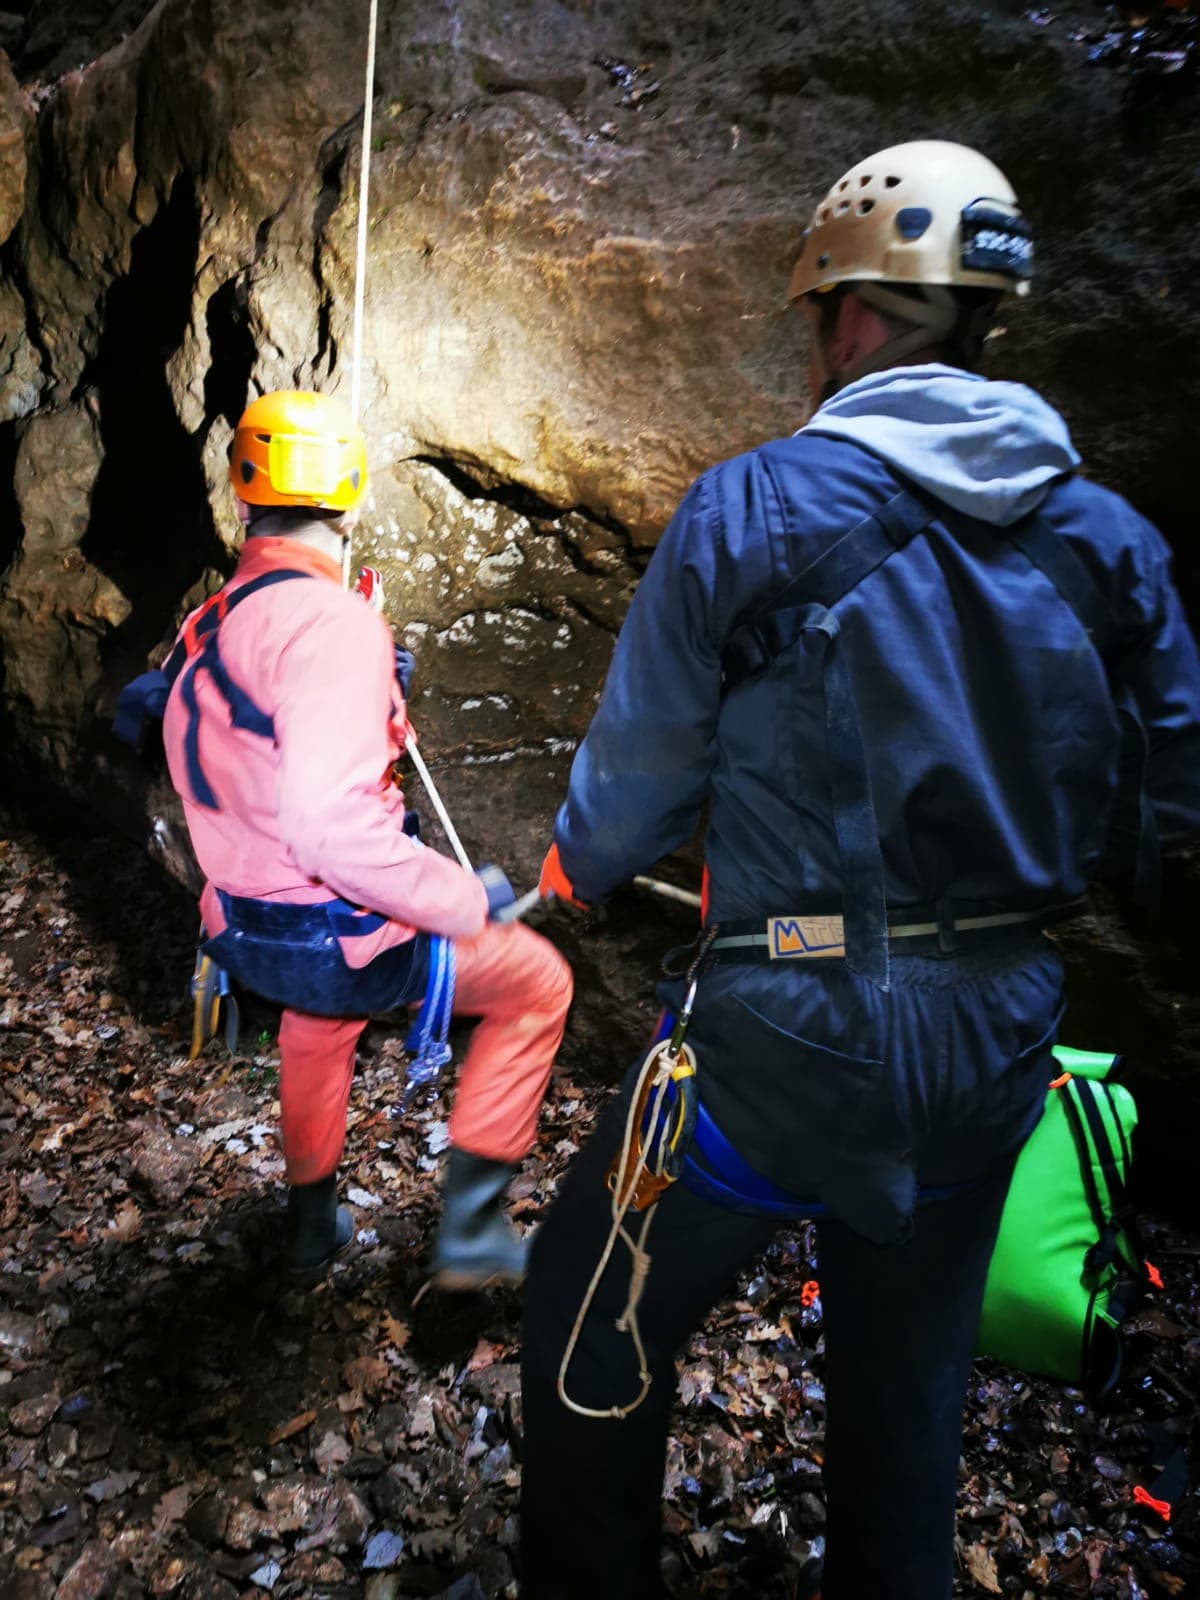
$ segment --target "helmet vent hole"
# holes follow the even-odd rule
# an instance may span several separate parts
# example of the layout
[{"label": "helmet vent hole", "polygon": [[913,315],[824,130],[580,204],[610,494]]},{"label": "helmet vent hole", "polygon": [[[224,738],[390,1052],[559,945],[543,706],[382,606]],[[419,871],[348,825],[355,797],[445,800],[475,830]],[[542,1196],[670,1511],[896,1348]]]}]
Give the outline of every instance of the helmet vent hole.
[{"label": "helmet vent hole", "polygon": [[902,181],[900,177],[895,175],[888,175],[885,179],[885,186],[888,188],[896,188]]},{"label": "helmet vent hole", "polygon": [[874,208],[876,202],[870,198],[861,199],[858,205],[858,210],[859,214],[864,216],[870,213]]},{"label": "helmet vent hole", "polygon": [[360,470],[356,467],[352,471],[350,475],[350,481],[352,488],[356,491],[360,488],[361,476]]},{"label": "helmet vent hole", "polygon": [[259,433],[254,436],[258,442],[269,444],[271,439],[271,435],[264,433]]},{"label": "helmet vent hole", "polygon": [[841,200],[836,207],[836,215],[841,216],[847,213],[851,207],[851,203],[847,200]]},{"label": "helmet vent hole", "polygon": [[243,481],[247,485],[251,483],[255,474],[255,467],[250,461],[243,459],[240,463],[240,474]]},{"label": "helmet vent hole", "polygon": [[828,209],[822,209],[818,214],[816,221],[818,226],[822,225],[828,220],[829,214]]},{"label": "helmet vent hole", "polygon": [[847,188],[849,180],[844,178],[838,186],[838,193],[843,192]]},{"label": "helmet vent hole", "polygon": [[864,188],[869,186],[872,181],[872,175],[868,174],[860,177],[859,181],[860,187]]},{"label": "helmet vent hole", "polygon": [[818,269],[823,270],[829,266],[830,262],[830,257],[828,253],[823,253],[818,259],[817,263]]}]

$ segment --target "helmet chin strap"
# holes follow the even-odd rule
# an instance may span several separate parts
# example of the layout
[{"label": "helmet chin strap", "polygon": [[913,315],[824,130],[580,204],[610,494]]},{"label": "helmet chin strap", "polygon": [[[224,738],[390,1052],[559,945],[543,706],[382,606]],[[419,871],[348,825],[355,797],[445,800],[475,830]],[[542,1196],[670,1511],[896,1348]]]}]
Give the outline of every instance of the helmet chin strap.
[{"label": "helmet chin strap", "polygon": [[914,324],[909,330],[896,335],[857,360],[838,370],[829,380],[835,392],[862,377],[903,362],[905,357],[946,341],[957,331],[962,311],[951,290],[939,285],[914,285],[922,298],[913,298],[875,282],[855,282],[852,292],[862,301],[892,318]]}]

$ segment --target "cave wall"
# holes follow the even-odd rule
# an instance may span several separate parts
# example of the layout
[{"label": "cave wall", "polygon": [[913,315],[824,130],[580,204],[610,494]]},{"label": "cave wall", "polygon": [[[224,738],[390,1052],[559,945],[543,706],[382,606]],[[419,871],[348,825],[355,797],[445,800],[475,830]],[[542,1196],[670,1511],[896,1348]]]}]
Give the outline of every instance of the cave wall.
[{"label": "cave wall", "polygon": [[[841,169],[873,147],[920,136],[976,143],[1009,172],[1037,229],[1039,283],[991,348],[992,371],[1032,382],[1067,413],[1091,474],[1129,494],[1171,537],[1194,616],[1200,609],[1190,442],[1200,408],[1200,275],[1195,271],[1200,145],[1194,102],[1178,92],[1130,97],[1127,79],[1088,62],[1099,5],[1056,15],[938,0],[751,0],[736,13],[709,0],[381,0],[362,392],[374,476],[355,556],[383,567],[393,621],[420,659],[415,715],[472,845],[529,880],[636,578],[677,499],[698,470],[803,420],[804,327],[783,300],[808,209]],[[348,391],[366,6],[330,0],[32,0],[0,17],[0,136],[0,713],[10,771],[142,829],[182,871],[176,821],[158,773],[115,748],[106,725],[118,685],[168,644],[182,614],[230,571],[239,535],[223,475],[233,425],[249,393],[290,384]],[[1144,929],[1113,904],[1073,953],[1078,1042],[1127,1045],[1166,1065],[1172,1092],[1200,1111],[1200,1017],[1184,969],[1193,886],[1177,873],[1166,932]],[[599,943],[575,945],[610,1059],[624,1056],[647,1009],[646,958],[664,932],[656,909],[628,897],[597,917]]]}]

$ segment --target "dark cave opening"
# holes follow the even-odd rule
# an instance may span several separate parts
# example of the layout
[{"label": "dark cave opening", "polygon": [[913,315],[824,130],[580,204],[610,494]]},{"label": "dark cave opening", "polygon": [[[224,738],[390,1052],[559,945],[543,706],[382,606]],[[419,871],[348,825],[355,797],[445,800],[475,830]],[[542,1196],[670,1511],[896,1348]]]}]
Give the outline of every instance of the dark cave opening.
[{"label": "dark cave opening", "polygon": [[[167,203],[134,242],[129,272],[108,289],[100,348],[83,381],[98,395],[103,460],[96,482],[89,525],[81,546],[84,556],[118,585],[132,603],[130,619],[108,640],[107,655],[140,658],[164,635],[181,597],[208,565],[219,564],[224,553],[214,529],[199,444],[180,422],[168,382],[167,363],[182,341],[191,312],[200,217],[192,178],[177,178]],[[224,393],[232,381],[228,369],[240,358],[236,351],[218,362],[217,387]]]},{"label": "dark cave opening", "polygon": [[245,282],[240,276],[224,283],[208,300],[206,323],[210,349],[210,364],[204,383],[205,409],[207,417],[223,416],[231,427],[235,427],[245,405],[250,376],[256,356],[256,346],[245,302]]},{"label": "dark cave opening", "polygon": [[[341,131],[322,148],[321,186],[313,212],[313,270],[315,282],[325,284],[323,260],[325,230],[341,198],[348,151]],[[318,304],[318,338],[313,363],[314,369],[332,372],[337,365],[338,351],[332,328],[332,304],[327,287]]]}]

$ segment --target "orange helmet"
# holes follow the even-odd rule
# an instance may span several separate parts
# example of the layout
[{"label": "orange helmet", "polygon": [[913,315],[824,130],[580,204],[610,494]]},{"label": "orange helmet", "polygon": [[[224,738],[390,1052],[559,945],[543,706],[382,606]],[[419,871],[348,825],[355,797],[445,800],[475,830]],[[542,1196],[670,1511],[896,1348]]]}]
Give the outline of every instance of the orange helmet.
[{"label": "orange helmet", "polygon": [[331,397],[308,391],[277,391],[262,396],[248,405],[236,429],[230,463],[230,480],[237,495],[248,504],[259,506],[298,506],[340,511],[356,506],[368,484],[365,438],[343,403]]}]

